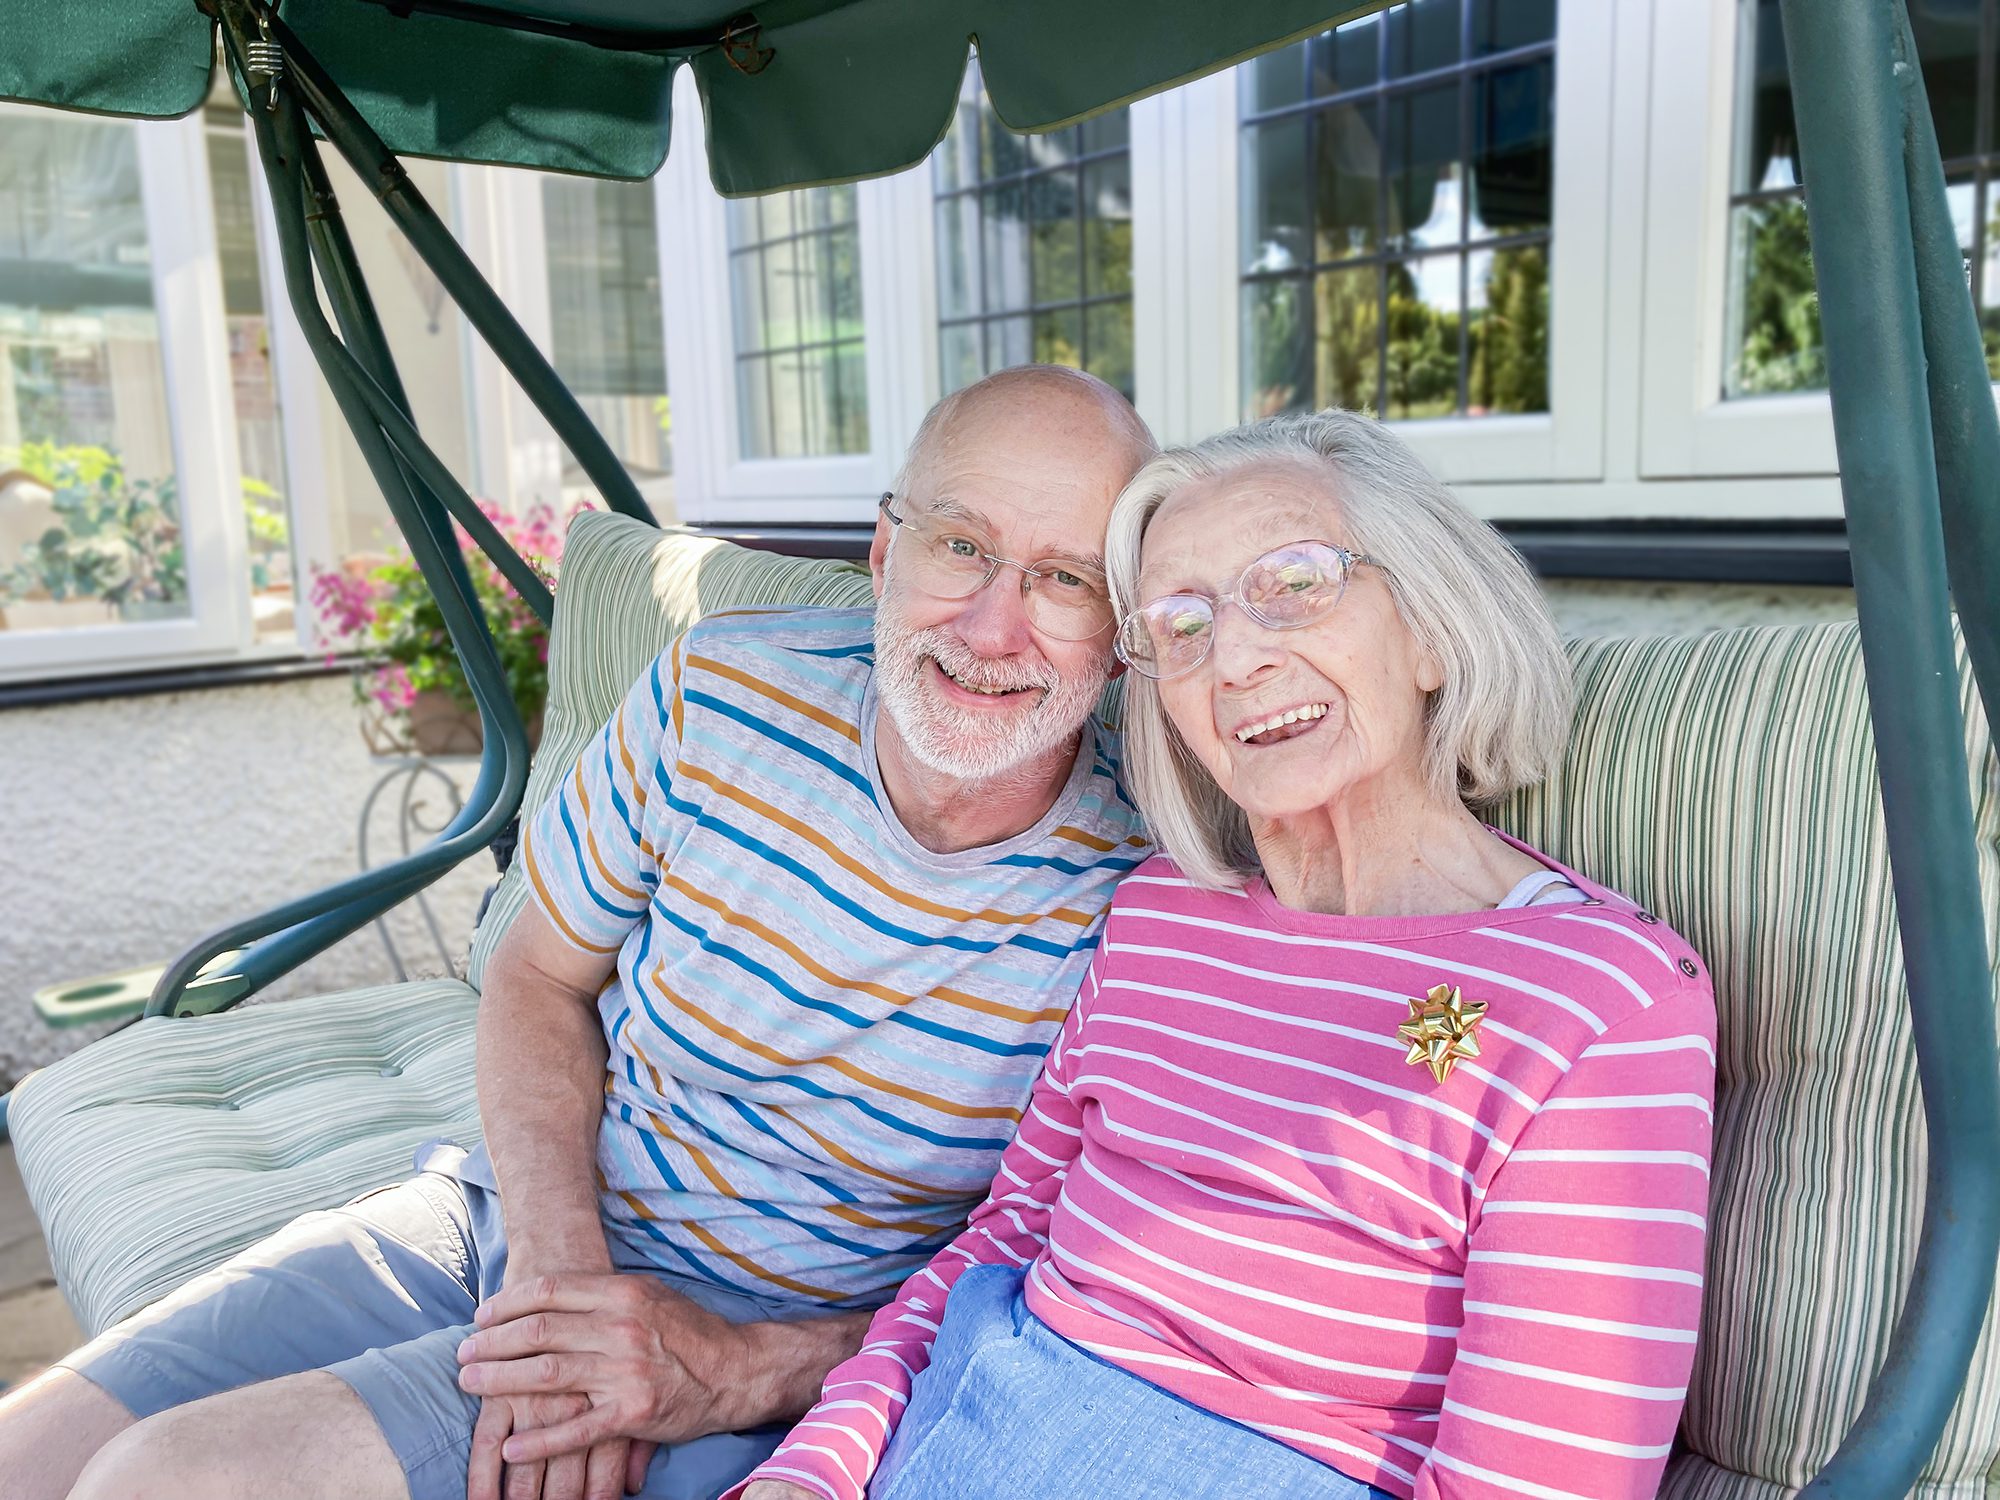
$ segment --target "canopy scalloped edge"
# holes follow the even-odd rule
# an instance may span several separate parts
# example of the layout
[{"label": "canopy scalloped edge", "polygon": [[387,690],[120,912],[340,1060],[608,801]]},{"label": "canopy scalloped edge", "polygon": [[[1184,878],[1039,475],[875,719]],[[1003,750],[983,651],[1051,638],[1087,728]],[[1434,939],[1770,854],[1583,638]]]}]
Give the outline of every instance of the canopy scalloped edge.
[{"label": "canopy scalloped edge", "polygon": [[[669,147],[675,69],[693,67],[704,105],[711,172],[716,188],[730,197],[897,172],[924,159],[948,129],[970,48],[977,45],[986,86],[1000,119],[1019,131],[1051,130],[1385,6],[1386,0],[1340,5],[1321,0],[786,0],[751,6],[768,64],[746,73],[718,46],[683,54],[613,50],[573,39],[419,11],[402,17],[368,0],[285,0],[280,13],[387,144],[401,154],[639,180],[657,171]],[[213,24],[190,0],[0,0],[0,98],[95,114],[172,119],[199,107],[212,86]],[[559,22],[604,9],[582,0],[514,5]]]}]

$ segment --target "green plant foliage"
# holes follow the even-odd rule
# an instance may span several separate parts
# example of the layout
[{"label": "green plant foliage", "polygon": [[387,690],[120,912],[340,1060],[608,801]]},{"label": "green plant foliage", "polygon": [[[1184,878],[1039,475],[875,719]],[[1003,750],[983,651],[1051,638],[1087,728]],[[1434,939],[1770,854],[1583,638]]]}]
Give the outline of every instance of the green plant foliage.
[{"label": "green plant foliage", "polygon": [[49,489],[57,522],[24,547],[15,561],[0,572],[0,604],[44,597],[55,600],[98,599],[117,611],[140,602],[175,604],[187,599],[185,552],[174,477],[135,479],[126,473],[122,458],[102,446],[31,442],[0,452],[0,468],[22,471]]},{"label": "green plant foliage", "polygon": [[1736,230],[1739,345],[1726,381],[1729,395],[1750,395],[1825,388],[1827,379],[1805,205],[1801,199],[1787,199],[1740,209]]}]

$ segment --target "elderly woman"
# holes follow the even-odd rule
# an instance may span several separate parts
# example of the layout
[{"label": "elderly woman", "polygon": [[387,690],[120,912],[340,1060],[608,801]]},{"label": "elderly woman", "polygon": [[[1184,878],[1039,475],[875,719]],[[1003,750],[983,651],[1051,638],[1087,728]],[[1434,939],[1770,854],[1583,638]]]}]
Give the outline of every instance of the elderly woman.
[{"label": "elderly woman", "polygon": [[1110,911],[1095,964],[1048,1060],[988,1199],[959,1238],[908,1283],[747,1492],[752,1499],[972,1500],[981,1496],[1622,1497],[1655,1493],[1686,1391],[1700,1303],[1714,1066],[1712,994],[1701,963],[1677,935],[1627,899],[1485,825],[1468,809],[1543,778],[1559,761],[1569,712],[1566,666],[1556,633],[1522,561],[1374,421],[1329,411],[1250,425],[1152,461],[1118,500],[1108,544],[1121,657],[1132,669],[1128,773],[1164,852],[1125,880]]}]

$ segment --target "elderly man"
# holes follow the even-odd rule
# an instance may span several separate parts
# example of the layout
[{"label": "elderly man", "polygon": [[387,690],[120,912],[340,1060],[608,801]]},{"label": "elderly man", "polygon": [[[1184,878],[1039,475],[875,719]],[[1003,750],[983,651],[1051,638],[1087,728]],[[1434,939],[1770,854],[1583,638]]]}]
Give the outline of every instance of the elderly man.
[{"label": "elderly man", "polygon": [[0,1473],[13,1500],[401,1499],[599,1500],[625,1492],[693,1500],[727,1489],[768,1453],[903,1278],[949,1240],[979,1198],[1089,960],[1113,884],[1147,852],[1090,715],[1113,667],[1101,548],[1111,501],[1153,448],[1132,408],[1098,380],[1034,366],[997,375],[940,403],[923,424],[872,542],[877,610],[748,612],[702,621],[657,660],[525,832],[522,856],[533,894],[489,969],[477,1034],[483,1151],[435,1148],[416,1178],[300,1221],[107,1334],[0,1404]]}]

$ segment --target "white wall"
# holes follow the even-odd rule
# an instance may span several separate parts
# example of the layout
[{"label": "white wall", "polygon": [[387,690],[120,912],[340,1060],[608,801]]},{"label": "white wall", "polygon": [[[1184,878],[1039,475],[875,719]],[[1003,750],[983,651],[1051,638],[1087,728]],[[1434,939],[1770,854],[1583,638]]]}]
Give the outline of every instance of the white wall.
[{"label": "white wall", "polygon": [[[336,677],[0,712],[0,1089],[97,1034],[46,1029],[30,1006],[31,991],[56,981],[168,960],[205,931],[355,873],[357,817],[369,790],[385,770],[363,747],[347,678]],[[385,982],[394,976],[372,927],[347,939],[268,992],[279,997]],[[461,959],[481,891],[495,872],[483,852],[432,887],[439,923]],[[444,971],[418,920],[407,910],[393,919],[412,973]],[[470,766],[457,770],[468,787]]]}]

